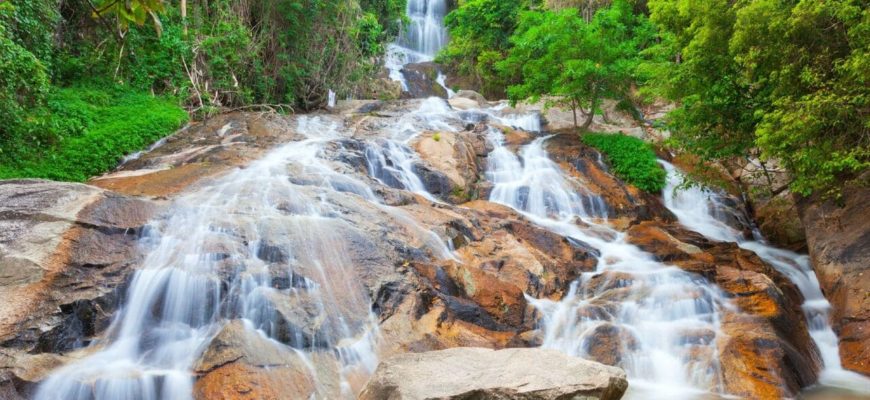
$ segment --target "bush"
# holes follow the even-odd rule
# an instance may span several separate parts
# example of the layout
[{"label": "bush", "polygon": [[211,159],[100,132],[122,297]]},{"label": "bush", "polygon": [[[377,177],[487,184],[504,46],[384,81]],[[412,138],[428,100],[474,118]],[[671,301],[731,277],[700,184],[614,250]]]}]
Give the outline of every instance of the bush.
[{"label": "bush", "polygon": [[582,136],[582,141],[586,144],[597,149],[603,153],[617,175],[627,182],[641,189],[651,193],[658,193],[665,187],[666,173],[658,164],[656,155],[647,143],[634,137],[618,134],[610,134],[590,133]]},{"label": "bush", "polygon": [[100,88],[89,85],[77,85],[69,88],[53,88],[47,97],[46,106],[33,111],[29,118],[33,125],[55,138],[55,143],[50,145],[43,143],[3,142],[0,154],[0,179],[19,178],[42,178],[69,181],[82,181],[115,167],[122,157],[143,148],[180,127],[187,119],[187,113],[177,105],[174,99],[158,98],[146,93],[119,87]]}]

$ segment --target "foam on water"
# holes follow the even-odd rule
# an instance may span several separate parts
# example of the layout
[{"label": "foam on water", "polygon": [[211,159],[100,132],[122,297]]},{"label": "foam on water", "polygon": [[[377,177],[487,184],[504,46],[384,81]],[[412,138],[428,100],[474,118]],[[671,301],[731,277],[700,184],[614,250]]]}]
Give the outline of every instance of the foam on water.
[{"label": "foam on water", "polygon": [[[193,394],[193,365],[213,337],[228,320],[242,320],[247,327],[272,340],[277,349],[297,354],[305,364],[314,353],[333,357],[343,397],[353,397],[347,376],[371,373],[377,364],[378,331],[376,318],[371,314],[368,294],[354,270],[355,261],[348,255],[351,225],[337,216],[341,212],[330,200],[342,196],[354,196],[392,217],[393,221],[438,257],[453,258],[445,242],[404,215],[401,210],[384,205],[365,182],[338,172],[322,156],[325,146],[346,136],[338,124],[316,117],[299,117],[297,130],[308,138],[283,145],[245,168],[236,170],[176,200],[164,218],[155,221],[143,241],[146,254],[142,267],[135,273],[125,299],[104,340],[96,346],[94,353],[53,373],[37,388],[36,400],[66,399],[75,400],[190,399]],[[314,333],[291,327],[279,328],[278,309],[283,304],[302,309],[322,322]],[[311,367],[317,399],[339,395],[325,384],[337,378],[318,375],[320,369]],[[279,282],[289,282],[284,289],[274,287]]]},{"label": "foam on water", "polygon": [[681,187],[685,178],[673,165],[664,161],[659,162],[667,171],[667,185],[663,191],[664,203],[678,218],[681,224],[713,240],[739,243],[740,247],[754,252],[767,263],[786,276],[797,286],[804,298],[802,308],[808,324],[809,332],[821,355],[823,365],[818,384],[843,388],[863,393],[870,394],[870,379],[861,375],[842,368],[838,345],[838,339],[830,324],[830,304],[821,291],[819,282],[807,256],[771,246],[765,242],[758,231],[754,231],[754,238],[760,240],[747,240],[740,230],[726,223],[728,217],[737,212],[726,204],[735,202],[724,194],[696,185]]},{"label": "foam on water", "polygon": [[[602,198],[585,189],[582,183],[565,174],[548,156],[545,147],[547,137],[538,138],[515,154],[505,146],[502,132],[491,128],[488,138],[494,149],[489,155],[487,177],[494,185],[489,200],[514,208],[536,224],[549,229],[597,252],[598,264],[594,272],[585,273],[571,285],[570,290],[561,301],[529,298],[530,303],[542,314],[543,347],[557,349],[572,355],[587,357],[598,329],[615,329],[631,338],[622,350],[624,357],[619,364],[627,371],[636,398],[689,398],[710,392],[722,393],[716,339],[721,334],[719,329],[720,311],[733,308],[718,288],[700,277],[654,260],[651,255],[626,242],[624,233],[612,229],[606,224],[607,208]],[[596,279],[606,279],[610,283],[590,285]],[[618,292],[621,298],[615,300],[611,297]]]}]

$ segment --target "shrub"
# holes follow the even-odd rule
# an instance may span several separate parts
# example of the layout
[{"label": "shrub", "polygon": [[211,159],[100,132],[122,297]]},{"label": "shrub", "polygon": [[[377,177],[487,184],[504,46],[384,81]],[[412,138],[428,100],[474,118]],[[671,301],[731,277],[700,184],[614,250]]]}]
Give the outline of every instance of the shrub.
[{"label": "shrub", "polygon": [[123,156],[143,148],[180,127],[187,119],[187,113],[172,99],[154,97],[148,93],[117,87],[100,88],[89,85],[78,85],[67,88],[53,88],[47,97],[46,106],[33,111],[30,119],[43,130],[50,133],[56,140],[53,144],[2,143],[3,151],[0,155],[0,179],[19,178],[42,178],[69,181],[83,181],[113,168]]},{"label": "shrub", "polygon": [[634,137],[618,134],[589,133],[582,136],[582,141],[586,144],[599,150],[606,156],[609,163],[617,175],[627,182],[641,189],[651,193],[658,193],[665,187],[666,173],[658,164],[656,155],[647,143]]}]

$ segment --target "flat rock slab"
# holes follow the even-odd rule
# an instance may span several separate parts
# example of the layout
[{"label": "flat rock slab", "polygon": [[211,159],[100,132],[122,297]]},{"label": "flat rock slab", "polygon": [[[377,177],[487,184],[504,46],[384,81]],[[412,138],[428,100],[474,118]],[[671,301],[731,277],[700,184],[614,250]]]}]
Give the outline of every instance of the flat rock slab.
[{"label": "flat rock slab", "polygon": [[439,399],[445,400],[472,399],[479,400],[512,399],[537,400],[600,399],[611,400],[620,399],[628,387],[625,372],[621,369],[582,359],[569,356],[555,350],[522,348],[498,350],[466,347],[420,353],[400,354],[381,363],[359,397],[360,400],[408,400]]}]

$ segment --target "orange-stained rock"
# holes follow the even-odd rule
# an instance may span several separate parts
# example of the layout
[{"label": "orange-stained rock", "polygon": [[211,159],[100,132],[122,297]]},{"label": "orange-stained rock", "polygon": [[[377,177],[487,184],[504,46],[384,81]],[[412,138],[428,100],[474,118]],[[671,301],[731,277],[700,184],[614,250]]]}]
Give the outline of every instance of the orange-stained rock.
[{"label": "orange-stained rock", "polygon": [[813,268],[817,275],[823,292],[833,306],[832,324],[840,339],[840,354],[845,368],[870,376],[870,183],[870,173],[866,173],[846,186],[839,201],[822,201],[816,198],[804,199],[798,202],[801,219],[806,230],[807,242]]},{"label": "orange-stained rock", "polygon": [[219,367],[211,371],[196,382],[194,389],[194,395],[196,399],[207,400],[277,400],[291,398],[307,398],[313,392],[314,386],[310,376],[306,375],[303,370],[279,367],[275,367],[267,369],[259,368],[238,362],[234,362]]},{"label": "orange-stained rock", "polygon": [[803,359],[798,348],[781,338],[773,327],[765,322],[762,318],[744,314],[726,313],[720,325],[726,336],[718,341],[720,361],[722,368],[722,383],[726,392],[739,396],[750,398],[768,399],[794,397],[800,389],[816,379],[816,372]]},{"label": "orange-stained rock", "polygon": [[636,339],[627,329],[608,323],[603,323],[592,330],[588,335],[584,343],[584,350],[588,358],[607,365],[616,366],[620,366],[626,354],[638,349],[639,345]]},{"label": "orange-stained rock", "polygon": [[676,224],[662,223],[658,221],[644,221],[628,229],[629,241],[649,252],[662,261],[703,276],[713,282],[732,298],[740,313],[727,312],[720,326],[728,337],[719,340],[720,362],[723,373],[723,384],[728,392],[754,398],[774,398],[794,396],[802,388],[815,382],[820,366],[820,359],[817,348],[809,336],[801,305],[803,298],[793,283],[750,251],[739,248],[736,244],[711,241]]},{"label": "orange-stained rock", "polygon": [[449,188],[441,188],[442,184],[430,183],[435,179],[429,176],[428,168],[418,168],[418,174],[429,191],[454,203],[463,203],[477,196],[477,190],[475,186],[479,179],[480,166],[478,162],[478,153],[477,149],[484,146],[485,139],[482,133],[476,133],[469,131],[461,132],[429,132],[419,135],[412,144],[417,153],[427,166],[436,172],[445,175],[449,183]]},{"label": "orange-stained rock", "polygon": [[608,217],[628,217],[641,220],[658,219],[670,221],[675,219],[670,211],[663,206],[660,199],[625,183],[615,176],[610,174],[606,165],[599,160],[599,153],[593,149],[583,144],[577,135],[564,133],[555,136],[547,141],[546,146],[550,156],[564,171],[582,183],[583,188],[578,189],[580,193],[587,191],[602,197],[608,207]]}]

